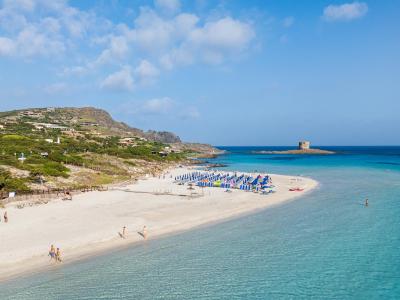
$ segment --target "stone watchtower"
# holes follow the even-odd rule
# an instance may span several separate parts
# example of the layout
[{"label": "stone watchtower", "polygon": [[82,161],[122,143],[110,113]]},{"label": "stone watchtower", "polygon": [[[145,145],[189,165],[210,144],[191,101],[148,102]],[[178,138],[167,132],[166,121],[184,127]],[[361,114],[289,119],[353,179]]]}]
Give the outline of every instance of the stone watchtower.
[{"label": "stone watchtower", "polygon": [[310,149],[310,142],[308,141],[300,141],[299,144],[299,150],[306,150]]}]

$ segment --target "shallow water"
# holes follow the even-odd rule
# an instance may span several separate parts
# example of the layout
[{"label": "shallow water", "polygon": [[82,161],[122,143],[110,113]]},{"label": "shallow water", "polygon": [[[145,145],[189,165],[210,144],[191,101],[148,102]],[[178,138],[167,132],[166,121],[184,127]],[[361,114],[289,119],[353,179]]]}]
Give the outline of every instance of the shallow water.
[{"label": "shallow water", "polygon": [[[104,255],[48,272],[0,284],[0,299],[279,299],[400,299],[400,147],[357,147],[333,148],[341,154],[325,156],[301,156],[252,154],[253,150],[271,150],[267,148],[228,148],[232,153],[217,158],[215,162],[227,163],[230,170],[254,171],[310,176],[321,183],[317,190],[302,198],[256,214],[209,227],[195,230]],[[367,208],[362,205],[367,196],[371,205]]]}]

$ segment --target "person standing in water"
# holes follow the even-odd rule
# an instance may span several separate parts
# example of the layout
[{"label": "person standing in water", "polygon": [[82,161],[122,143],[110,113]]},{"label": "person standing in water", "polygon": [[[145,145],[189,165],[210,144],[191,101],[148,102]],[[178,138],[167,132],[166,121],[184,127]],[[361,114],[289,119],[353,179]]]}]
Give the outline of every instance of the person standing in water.
[{"label": "person standing in water", "polygon": [[368,198],[366,198],[365,201],[365,206],[368,207]]}]

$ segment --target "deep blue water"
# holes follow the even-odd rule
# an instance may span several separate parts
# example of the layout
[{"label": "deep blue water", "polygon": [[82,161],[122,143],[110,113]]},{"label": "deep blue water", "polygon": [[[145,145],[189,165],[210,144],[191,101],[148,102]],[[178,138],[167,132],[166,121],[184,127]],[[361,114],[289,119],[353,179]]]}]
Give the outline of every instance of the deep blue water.
[{"label": "deep blue water", "polygon": [[[228,153],[217,158],[212,162],[226,163],[229,170],[255,171],[310,176],[321,183],[318,189],[302,198],[256,214],[209,227],[195,230],[111,253],[49,272],[0,284],[0,299],[311,299],[400,299],[400,147],[322,147],[339,152],[335,155],[317,156],[301,156],[254,154],[254,151],[279,149],[279,147],[227,147]],[[370,204],[368,208],[362,205],[367,196]]]}]

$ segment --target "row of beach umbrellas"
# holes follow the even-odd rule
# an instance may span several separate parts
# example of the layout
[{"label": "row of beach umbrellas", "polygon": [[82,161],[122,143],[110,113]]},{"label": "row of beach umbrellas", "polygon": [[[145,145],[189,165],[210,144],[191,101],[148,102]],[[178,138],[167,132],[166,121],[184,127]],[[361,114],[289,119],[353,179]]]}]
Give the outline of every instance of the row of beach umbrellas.
[{"label": "row of beach umbrellas", "polygon": [[267,175],[260,175],[253,177],[249,175],[243,174],[239,175],[236,173],[231,174],[227,173],[205,172],[197,171],[185,174],[175,177],[175,181],[182,184],[189,183],[194,184],[201,187],[219,187],[228,189],[231,188],[237,188],[243,190],[256,190],[256,191],[268,188],[272,188],[274,187],[271,183],[271,178]]}]

